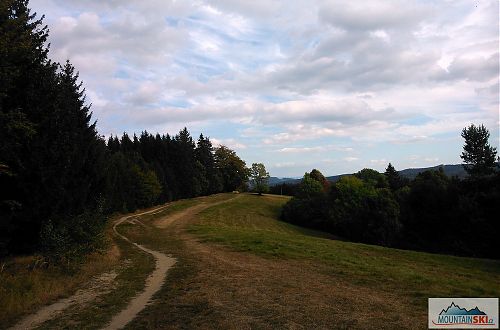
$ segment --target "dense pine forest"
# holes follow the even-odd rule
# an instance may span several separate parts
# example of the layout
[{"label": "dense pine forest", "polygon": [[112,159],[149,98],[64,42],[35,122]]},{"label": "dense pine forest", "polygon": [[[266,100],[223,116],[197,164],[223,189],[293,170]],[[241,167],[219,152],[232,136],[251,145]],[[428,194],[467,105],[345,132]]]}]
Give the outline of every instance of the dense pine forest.
[{"label": "dense pine forest", "polygon": [[30,11],[26,0],[2,0],[0,6],[0,243],[0,257],[12,254],[40,252],[57,261],[77,258],[100,246],[107,215],[116,212],[129,212],[164,202],[244,188],[248,173],[244,163],[234,151],[222,146],[214,149],[209,138],[200,135],[196,142],[186,128],[174,136],[142,132],[139,137],[135,135],[112,136],[107,140],[97,132],[96,125],[77,71],[70,62],[60,64],[49,59],[48,28],[40,17]]}]

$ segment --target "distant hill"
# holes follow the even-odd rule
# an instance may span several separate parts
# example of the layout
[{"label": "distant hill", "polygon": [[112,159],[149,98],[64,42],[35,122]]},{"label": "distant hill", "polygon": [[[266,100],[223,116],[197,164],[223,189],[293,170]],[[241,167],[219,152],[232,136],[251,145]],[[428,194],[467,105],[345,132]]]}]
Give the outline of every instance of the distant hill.
[{"label": "distant hill", "polygon": [[401,175],[410,179],[414,179],[419,173],[429,170],[438,170],[441,166],[443,169],[445,174],[450,177],[457,176],[460,178],[463,178],[467,176],[467,174],[461,164],[455,165],[440,165],[432,167],[424,168],[414,168],[406,169],[399,171],[400,175]]},{"label": "distant hill", "polygon": [[[414,179],[419,173],[429,170],[438,170],[441,166],[443,169],[445,174],[450,177],[454,176],[458,176],[459,178],[463,178],[467,175],[461,164],[454,165],[439,165],[431,167],[421,168],[412,168],[406,169],[399,171],[400,175],[406,177],[410,179]],[[285,183],[290,184],[294,184],[299,183],[301,179],[293,178],[286,178],[270,177],[269,181],[269,185],[273,186]],[[353,174],[341,174],[325,177],[331,182],[337,182],[341,177]]]},{"label": "distant hill", "polygon": [[302,179],[292,178],[286,178],[270,177],[268,181],[268,185],[273,186],[285,183],[297,183]]}]

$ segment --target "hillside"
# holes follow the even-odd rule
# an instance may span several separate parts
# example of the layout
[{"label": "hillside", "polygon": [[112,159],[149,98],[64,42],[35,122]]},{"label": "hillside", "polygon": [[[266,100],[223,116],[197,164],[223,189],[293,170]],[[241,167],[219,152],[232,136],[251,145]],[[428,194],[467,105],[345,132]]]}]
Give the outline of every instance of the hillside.
[{"label": "hillside", "polygon": [[[334,240],[333,236],[284,223],[278,219],[282,205],[288,201],[288,197],[244,194],[219,194],[213,196],[182,200],[140,213],[120,217],[113,234],[115,262],[107,264],[108,282],[90,286],[95,293],[86,296],[85,304],[77,299],[62,313],[46,316],[41,328],[100,328],[120,317],[120,313],[138,304],[133,315],[126,315],[127,328],[204,328],[208,324],[213,328],[400,328],[424,328],[427,323],[427,298],[438,296],[460,296],[483,297],[500,295],[500,261],[464,258],[400,250]],[[0,300],[7,302],[0,316],[3,325],[12,325],[28,312],[37,310],[41,305],[58,301],[57,294],[42,304],[39,299],[47,294],[40,287],[55,286],[54,270],[39,268],[36,274],[29,271],[10,274],[9,268],[0,275]],[[160,255],[176,260],[162,284],[146,279],[162,270],[154,265]],[[139,298],[155,282],[154,301],[149,304]],[[71,296],[77,287],[90,287],[80,278],[80,284],[66,289],[64,296]],[[57,307],[72,300],[59,300]],[[20,297],[34,297],[28,301]]]},{"label": "hillside", "polygon": [[[274,309],[275,303],[279,305],[283,317],[280,322],[296,322],[301,325],[314,324],[320,327],[329,324],[353,326],[357,328],[392,328],[425,327],[427,298],[435,296],[496,296],[500,291],[500,285],[490,285],[500,281],[500,262],[408,251],[334,240],[323,233],[304,229],[278,221],[280,208],[288,199],[277,196],[258,197],[251,195],[245,195],[230,202],[203,211],[198,222],[190,226],[190,231],[208,242],[227,247],[244,260],[249,253],[264,259],[257,259],[269,267],[269,271],[258,272],[258,284],[252,291],[266,292],[270,297],[261,301],[259,307],[251,306],[261,311]],[[257,284],[239,280],[230,286],[247,289],[247,285]],[[341,312],[341,305],[350,307],[349,316]],[[268,277],[276,277],[271,288]],[[409,319],[418,322],[409,327]],[[287,328],[291,323],[277,323]],[[311,313],[307,318],[300,311]],[[251,303],[242,301],[245,307]],[[301,299],[299,303],[293,299]]]}]

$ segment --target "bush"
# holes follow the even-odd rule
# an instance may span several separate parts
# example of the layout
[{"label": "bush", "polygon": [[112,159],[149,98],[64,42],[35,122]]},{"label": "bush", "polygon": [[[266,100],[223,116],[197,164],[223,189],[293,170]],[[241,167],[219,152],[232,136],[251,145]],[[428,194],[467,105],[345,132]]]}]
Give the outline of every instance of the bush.
[{"label": "bush", "polygon": [[104,247],[105,240],[104,237],[104,229],[106,221],[100,208],[96,210],[87,211],[80,215],[63,219],[53,220],[46,221],[42,226],[40,234],[40,239],[42,251],[44,255],[49,261],[57,263],[67,264],[80,261],[88,253],[95,251]]}]

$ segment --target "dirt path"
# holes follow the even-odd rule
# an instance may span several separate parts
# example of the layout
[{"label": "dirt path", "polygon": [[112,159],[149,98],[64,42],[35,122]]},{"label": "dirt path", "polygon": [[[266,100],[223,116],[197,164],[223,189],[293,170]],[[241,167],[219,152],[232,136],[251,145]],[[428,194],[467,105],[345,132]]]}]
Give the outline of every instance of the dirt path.
[{"label": "dirt path", "polygon": [[96,277],[87,284],[84,289],[78,290],[73,296],[59,300],[53,304],[43,307],[35,313],[28,316],[23,319],[10,329],[32,329],[37,327],[43,323],[54,318],[62,313],[67,308],[76,304],[79,305],[84,305],[89,303],[98,297],[111,291],[113,282],[117,275],[115,271],[104,273]]},{"label": "dirt path", "polygon": [[[331,266],[319,264],[311,260],[270,259],[239,251],[235,251],[220,245],[201,242],[200,238],[189,233],[186,229],[199,221],[199,213],[207,208],[224,202],[209,204],[203,203],[179,213],[174,217],[166,217],[156,221],[155,226],[166,229],[166,235],[181,239],[184,244],[183,250],[178,252],[183,255],[182,259],[196,269],[185,278],[179,276],[175,282],[169,283],[176,293],[163,298],[162,304],[153,308],[143,321],[149,328],[246,329],[259,328],[266,329],[283,328],[287,329],[376,328],[380,329],[409,328],[412,322],[410,313],[393,313],[393,311],[407,311],[401,306],[411,306],[411,302],[400,297],[397,292],[382,292],[335,276]],[[377,319],[372,318],[375,310],[378,314]]]},{"label": "dirt path", "polygon": [[[144,247],[131,241],[117,231],[117,226],[126,221],[145,226],[139,219],[128,220],[132,218],[147,214],[152,214],[160,212],[168,206],[162,206],[145,212],[124,216],[114,223],[113,230],[118,236],[134,245],[140,249],[154,256],[156,263],[156,268],[151,275],[147,278],[144,291],[133,299],[125,309],[113,318],[107,329],[117,329],[123,327],[137,315],[148,303],[153,295],[159,290],[165,279],[167,272],[175,263],[175,259],[164,254]],[[61,299],[50,305],[43,307],[33,314],[31,314],[24,318],[15,325],[8,329],[33,329],[45,322],[55,318],[67,309],[75,305],[83,306],[90,303],[100,296],[110,292],[113,288],[113,282],[117,275],[116,271],[112,271],[99,275],[86,284],[83,289],[78,290],[75,294],[67,298]]]},{"label": "dirt path", "polygon": [[[152,255],[155,259],[156,265],[155,269],[146,280],[144,291],[132,299],[126,308],[112,318],[111,322],[104,329],[118,329],[122,328],[133,319],[141,311],[150,303],[152,297],[161,287],[166,277],[168,270],[175,264],[176,259],[157,251],[149,249],[128,239],[117,231],[117,226],[132,218],[147,214],[156,213],[165,208],[167,206],[163,206],[149,211],[122,217],[114,224],[113,229],[118,236],[132,244],[143,251]],[[138,222],[144,226],[138,219],[134,222]]]},{"label": "dirt path", "polygon": [[[118,236],[134,245],[145,252],[153,255],[156,261],[156,268],[146,281],[145,287],[144,291],[133,299],[125,309],[118,314],[114,316],[110,323],[103,329],[118,329],[122,328],[128,323],[134,319],[136,315],[148,305],[152,297],[161,287],[164,282],[168,271],[175,263],[176,259],[166,255],[160,252],[149,249],[132,241],[118,232],[116,227],[126,221],[146,226],[137,219],[128,220],[146,214],[156,214],[161,212],[167,206],[163,206],[146,212],[122,217],[114,224],[113,229]],[[212,203],[203,202],[187,209],[164,217],[154,224],[160,228],[166,228],[180,219],[190,218],[196,214],[209,207],[221,204],[227,202],[225,199],[224,201]]]},{"label": "dirt path", "polygon": [[178,222],[184,224],[186,221],[207,208],[211,207],[232,201],[241,196],[237,196],[226,200],[223,200],[218,202],[210,203],[204,201],[199,204],[186,209],[180,212],[174,213],[173,215],[169,215],[165,217],[161,218],[155,222],[155,226],[163,229],[168,227],[174,223]]}]

